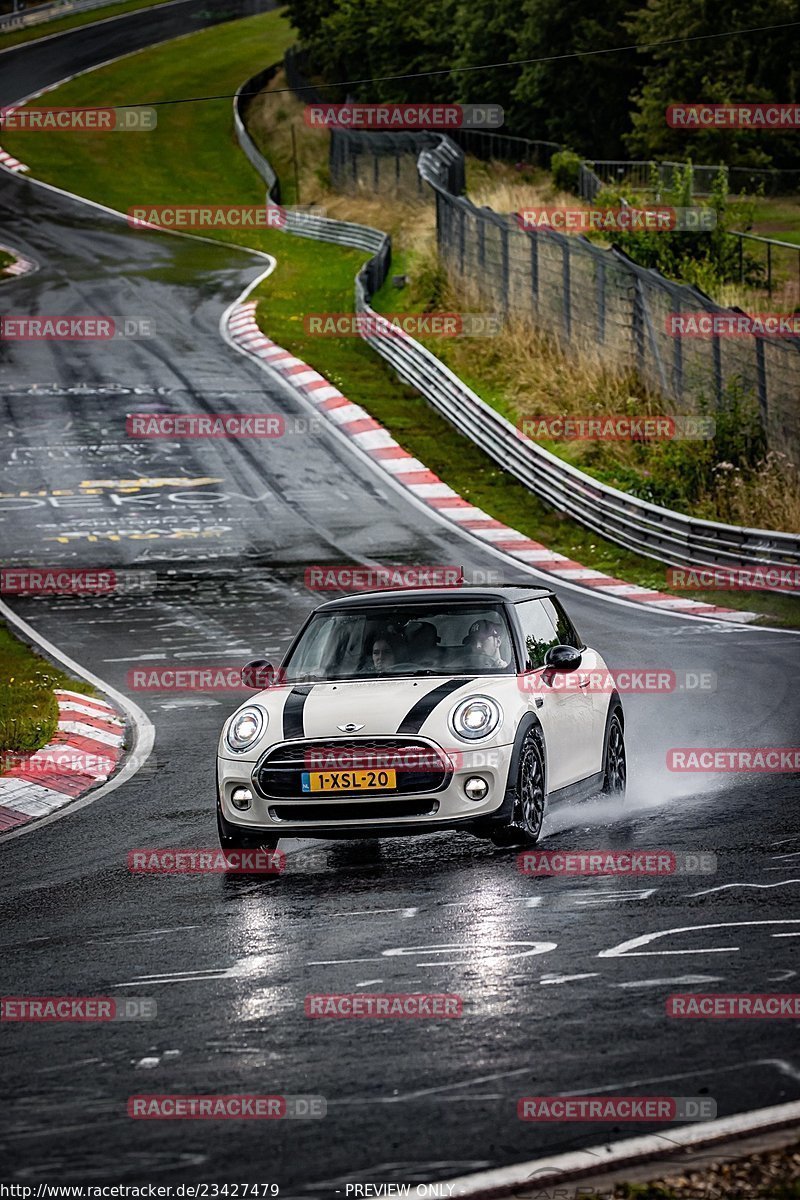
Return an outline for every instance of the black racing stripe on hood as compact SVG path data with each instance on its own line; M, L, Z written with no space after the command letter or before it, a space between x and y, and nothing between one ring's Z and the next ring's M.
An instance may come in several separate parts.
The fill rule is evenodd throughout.
M397 734L410 735L418 733L425 721L438 704L454 691L472 682L472 678L460 678L442 683L420 698L409 711L397 730Z
M283 740L302 738L305 734L303 716L306 700L314 685L310 684L296 685L288 695L285 702L283 713Z

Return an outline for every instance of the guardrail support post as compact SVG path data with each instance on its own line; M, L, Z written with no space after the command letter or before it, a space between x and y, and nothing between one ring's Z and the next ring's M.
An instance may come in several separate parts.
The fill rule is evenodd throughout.
M601 259L595 259L596 271L596 297L597 319L597 336L598 344L603 344L605 337L605 262Z
M761 415L762 426L766 429L768 413L768 392L764 342L761 337L755 336L756 377L757 398Z
M720 336L712 336L712 347L714 378L715 393L717 404L721 406L722 398L722 374L721 349Z
M675 398L681 400L683 393L683 362L682 341L680 336L673 336L672 340L673 344L673 360L672 377L673 391Z
M509 232L508 227L504 225L501 229L502 274L502 280L503 302L504 312L508 313L510 305L510 277L509 254Z

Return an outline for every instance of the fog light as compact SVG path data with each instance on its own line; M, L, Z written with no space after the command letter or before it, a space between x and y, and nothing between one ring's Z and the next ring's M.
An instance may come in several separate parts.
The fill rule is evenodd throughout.
M488 793L489 789L489 784L483 778L475 776L468 778L464 784L464 791L468 799L475 801L480 801L484 799Z
M252 799L252 793L247 787L239 786L233 789L231 795L231 802L234 807L239 810L244 810L250 807Z

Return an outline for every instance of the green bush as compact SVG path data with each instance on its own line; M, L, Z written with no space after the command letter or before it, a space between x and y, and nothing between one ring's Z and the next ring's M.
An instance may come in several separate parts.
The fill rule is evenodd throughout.
M579 192L580 168L583 160L579 154L569 150L555 152L551 159L551 169L555 185L558 189L575 193Z
M612 234L589 234L590 238L611 240L638 264L657 270L670 279L691 284L708 293L713 293L717 286L740 281L739 241L728 232L734 228L746 231L752 225L755 201L742 198L732 200L728 197L726 172L720 171L715 177L710 195L702 200L693 195L693 168L690 162L682 170L677 170L671 187L660 187L656 168L652 182L652 192L659 196L655 202L624 187L605 187L595 198L593 205L600 210L620 208L623 199L636 208L658 205L676 208L700 205L715 213L716 221L713 230L692 232L673 230L616 231ZM764 266L745 251L742 257L742 283L757 287L763 282Z
M701 415L712 415L715 421L715 438L706 440L667 440L637 447L638 462L633 467L613 467L609 473L615 475L614 485L653 503L685 511L709 501L719 486L719 464L747 473L757 470L767 455L766 440L757 405L751 393L736 379L728 384L718 405L711 405L701 397L698 410Z

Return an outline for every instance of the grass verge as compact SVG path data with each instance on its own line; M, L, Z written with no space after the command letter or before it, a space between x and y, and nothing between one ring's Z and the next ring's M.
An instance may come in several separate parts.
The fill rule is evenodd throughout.
M277 255L278 267L257 292L259 323L271 337L322 372L347 395L384 423L398 440L464 496L494 516L569 557L632 582L666 590L663 565L623 550L547 508L438 416L417 393L399 383L384 364L359 338L316 338L303 331L304 312L352 312L353 277L364 254L289 236L274 230L247 232L216 228L214 237L252 245ZM49 132L15 132L8 148L31 165L33 174L124 211L140 203L257 203L263 200L263 186L235 142L230 99L161 109L157 130L144 137L117 139L94 133L70 133L68 139ZM272 12L193 34L189 53L187 40L154 47L63 85L58 91L58 104L124 103L134 94L138 102L207 93L210 80L216 93L233 92L246 77L281 57L293 36L284 18ZM318 153L300 139L302 202L323 201L331 215L356 217L384 228L402 225L404 210L379 201L325 196L325 173ZM770 623L800 626L800 600L772 594L736 593L692 593L692 598L763 613ZM290 121L298 102L285 94L271 100L275 125ZM284 179L289 177L290 139L276 137L275 165ZM416 210L419 227L431 222L430 206Z
M88 695L95 695L96 691L89 683L71 677L32 650L28 645L15 637L6 625L0 623L0 680L4 681L0 693L0 754L9 752L26 754L34 751L49 742L55 732L58 720L58 705L54 692L54 688L65 688Z
M15 260L13 255L1 249L0 250L0 273L5 272L6 268L12 265Z

